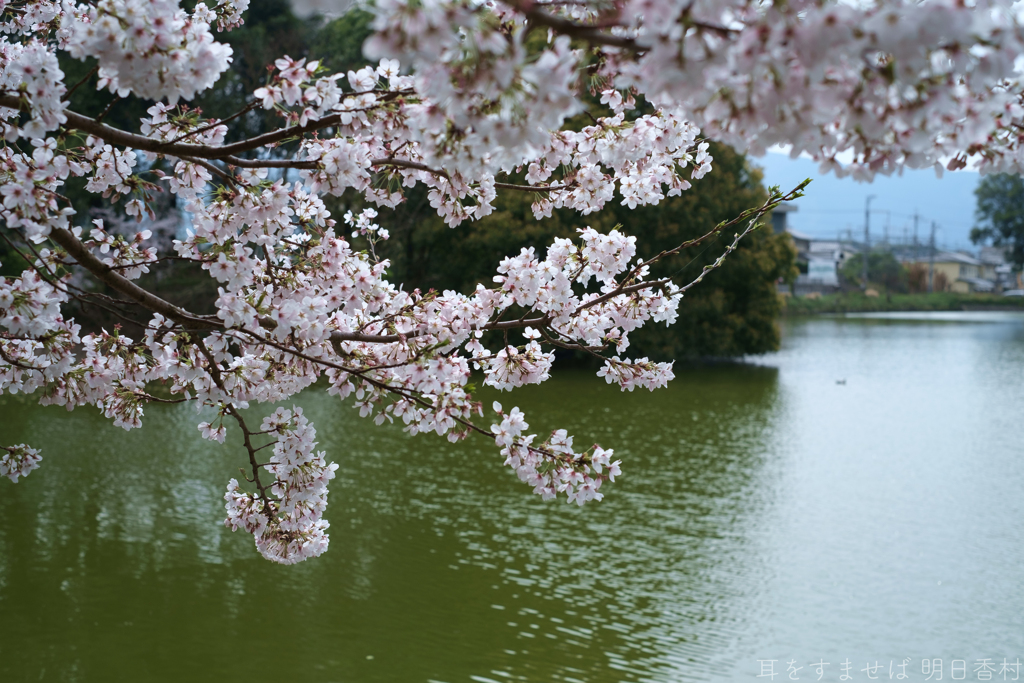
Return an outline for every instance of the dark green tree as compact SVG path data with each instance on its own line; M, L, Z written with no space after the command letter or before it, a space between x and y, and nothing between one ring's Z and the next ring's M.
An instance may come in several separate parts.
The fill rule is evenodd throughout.
M532 246L540 255L555 237L572 237L586 225L605 232L621 224L626 233L637 236L637 254L651 256L709 231L714 225L762 202L766 196L759 171L749 165L745 157L722 145L713 146L714 170L681 196L669 198L658 205L629 210L615 199L600 212L586 217L569 210L555 211L551 217L537 222L531 211L532 195L503 193L490 217L450 229L432 211L424 194L415 194L392 214L383 211L381 219L392 235L386 254L393 262L393 280L424 290L472 289L478 282L490 286L495 262ZM722 267L686 295L680 307L679 321L671 327L649 325L631 336L630 355L663 359L764 353L778 348L780 334L776 323L782 306L776 291L776 281L794 276L795 253L787 237L773 234L767 226L748 237ZM679 283L693 278L717 258L733 235L729 233L659 264L656 276L674 275Z
M983 177L975 191L977 202L975 216L978 225L971 230L970 238L976 244L990 241L993 245L1008 248L1010 260L1018 267L1024 267L1024 178L1018 175L1002 174L991 174Z
M370 25L372 16L369 12L356 8L328 23L315 34L310 45L309 52L310 57L318 60L331 72L343 73L360 68L368 63L362 52L362 45L372 32Z
M868 260L868 284L881 285L886 291L903 293L908 291L908 270L888 251L871 251ZM856 254L843 263L840 273L845 280L863 285L863 254Z

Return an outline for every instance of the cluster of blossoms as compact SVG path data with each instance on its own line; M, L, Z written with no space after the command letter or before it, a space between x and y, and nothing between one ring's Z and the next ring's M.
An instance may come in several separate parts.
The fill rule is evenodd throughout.
M24 444L20 444L15 446L2 448L4 452L0 459L0 475L10 478L12 482L17 483L19 477L26 477L32 470L37 469L42 458L39 454L39 451Z
M20 278L12 279L3 278L0 282L0 324L4 331L0 343L0 391L29 394L62 379L74 364L74 350L81 341L79 325L63 320L59 306L69 299L59 284L49 282L33 271L26 271Z
M32 115L21 130L13 119L16 111L9 109L0 108L0 120L4 140L14 141L23 136L30 139L43 137L46 131L54 129L66 120L64 113L66 106L62 99L66 89L63 83L64 74L59 67L56 55L43 43L36 40L30 40L24 43L10 43L6 36L0 35L0 90L24 93L31 103Z
M151 247L141 247L142 243L152 236L151 230L143 230L136 233L130 242L120 235L112 235L106 232L101 218L93 221L95 226L90 232L91 239L82 241L85 246L98 249L105 257L100 260L110 268L117 269L125 278L132 280L150 271L147 264L157 260L156 248ZM131 214L134 207L130 206L125 208Z
M202 121L195 112L181 111L177 108L162 102L158 102L146 110L150 117L141 119L140 131L151 139L170 141L184 137L197 144L212 145L221 145L228 130L226 125Z
M329 525L322 517L326 504L327 484L335 475L339 465L325 462L323 452L314 452L316 431L304 416L301 408L295 407L291 411L279 408L262 422L262 433L276 435L271 461L263 468L275 479L267 489L277 497L268 510L257 495L239 492L237 480L230 480L225 498L228 515L225 524L233 530L244 529L255 536L257 549L267 559L284 564L292 564L321 554L327 550L329 538L325 532Z
M452 228L467 220L477 220L492 213L498 173L518 169L526 173L527 189L540 188L544 193L532 206L537 219L549 215L554 208L570 207L585 215L601 209L619 187L627 206L656 204L667 196L678 195L711 169L707 143L698 140L699 130L686 120L683 110L669 107L627 122L623 112L600 118L580 132L551 130L534 135L529 156L503 166L498 156L502 148L485 136L478 150L463 153L475 138L464 131L456 141L448 137L458 121L438 115L437 106L421 88L422 77L402 76L399 61L384 57L377 66L341 74L318 76L319 63L285 58L277 60L271 82L253 93L264 108L276 110L284 119L299 127L331 126L335 137L308 139L302 145L302 179L312 191L340 195L351 187L379 206L393 207L402 201L404 188L425 183L430 204ZM434 129L441 131L427 139L423 133Z
M576 452L573 448L573 438L563 429L554 431L548 440L539 445L533 445L537 435L523 433L530 428L522 412L517 407L505 414L500 403L495 402L492 407L502 421L491 426L497 445L502 447L501 453L506 459L504 464L514 469L520 480L534 487L534 492L547 501L563 493L567 500L581 506L591 500L600 501L604 495L598 491L605 480L613 481L621 472L619 460L612 462L613 452L596 445L584 452Z
M86 141L83 157L89 164L93 170L86 188L90 192L98 194L113 192L120 194L127 194L132 190L128 183L137 162L137 156L132 150L121 150L105 143L100 139L90 136Z
M800 193L773 193L765 204L693 241L644 260L626 232L586 230L501 259L491 282L467 293L409 290L387 278L389 263L376 252L387 236L373 207L332 217L323 196L357 193L377 207L394 207L418 184L450 227L491 214L498 192L529 192L538 220L560 207L590 215L613 200L634 209L686 191L712 169L706 134L755 151L783 142L833 165L836 153L852 150L859 177L977 155L984 170L1023 169L1021 92L1012 64L1024 45L1022 30L1008 0L902 0L854 5L802 0L629 0L574 4L484 0L377 0L370 52L379 63L343 74L328 74L318 62L282 57L240 113L262 106L281 115L282 129L228 144L228 120L205 119L185 102L227 70L232 52L210 32L239 25L246 0L229 0L184 11L175 0L24 1L16 7L0 4L0 216L30 268L19 277L0 279L0 391L39 393L44 404L97 407L119 427L140 427L152 383L161 383L172 398L216 410L217 419L199 424L204 437L224 444L233 419L244 434L254 491L231 479L225 496L228 526L250 532L265 558L291 564L327 549L326 490L337 468L315 449L315 431L299 409L279 409L254 431L244 421L249 404L283 402L326 376L329 394L352 401L363 416L456 441L474 433L493 439L509 467L540 496L583 504L604 497L600 487L620 474L620 462L598 445L579 452L563 429L539 444L521 411L493 405L498 419L489 430L473 422L485 413L468 383L474 370L502 392L549 380L556 348L592 354L604 359L598 376L627 390L663 387L672 377L672 364L625 357L631 332L649 323L674 323L683 293L713 271L768 211ZM146 229L120 236L100 220L87 229L59 192L68 178L80 178L135 220L154 215L148 190L162 182L191 216L192 231L174 245L175 257L217 280L216 314L198 315L165 301L134 282L159 258ZM100 62L94 87L156 100L137 131L117 130L67 109L59 51ZM138 334L102 331L86 335L60 308L71 299L112 301L82 285L87 273L148 315ZM651 275L657 261L742 223L723 255L686 286ZM38 465L38 452L16 445L0 461L0 473L16 481ZM261 464L252 438L273 438L273 456ZM277 143L295 139L296 154L285 157ZM586 110L588 125L565 125ZM527 40L538 28L548 41Z
M616 356L606 360L604 365L597 374L602 377L610 384L616 383L625 390L633 391L637 386L651 390L664 386L674 378L671 363L661 363L653 362L645 357L630 361L623 361Z
M758 153L778 143L821 159L825 167L864 176L932 165L949 156L978 154L985 169L1019 171L1022 159L1017 126L1024 115L1015 60L1024 49L1024 35L1012 1L906 0L853 4L803 0L769 4L754 0L630 0L623 2L552 3L509 0L498 2L385 0L374 4L376 35L368 47L373 52L433 66L419 73L417 87L446 104L442 114L461 130L474 131L462 137L460 155L485 163L489 148L501 147L489 160L501 167L539 147L534 135L539 125L549 130L579 110L575 81L562 75L586 68L609 85L601 99L615 109L625 108L641 96L661 109L678 107L708 135ZM589 43L590 49L568 50L564 37L553 40L539 57L523 49L523 39L533 27L571 35ZM533 65L543 63L554 75L538 89ZM857 161L844 170L835 163L837 153L852 151ZM495 101L523 106L514 115L487 105Z
M520 165L525 158L522 152L530 147L542 149L548 144L549 131L559 130L563 121L583 109L576 93L579 52L571 48L568 36L559 36L541 54L531 54L524 45L525 31L507 31L501 11L478 11L470 2L418 4L388 1L378 5L377 34L364 46L368 56L396 57L404 63L425 65L416 72L416 90L434 104L414 111L417 132L415 138L427 159L445 158L448 167L469 175ZM460 131L456 139L451 130Z
M373 239L386 240L390 237L389 232L372 221L378 216L377 211L371 208L367 208L358 214L354 214L350 211L345 214L344 219L345 223L353 228L351 236L354 238L361 236Z
M274 61L278 71L267 85L256 90L254 95L265 109L274 109L284 118L303 127L328 115L334 115L342 125L349 125L354 120L366 123L366 112L378 105L378 95L383 88L383 81L387 82L387 91L396 92L408 91L412 80L399 75L399 64L393 60L382 60L378 68L367 67L347 73L348 93L337 82L345 77L342 73L316 77L320 69L319 61L295 60L285 57Z
M242 15L248 8L250 0L218 0L213 9L207 9L205 3L197 3L194 15L209 24L216 22L218 29L222 31L227 31L244 24Z
M232 48L214 40L208 21L213 17L206 5L200 2L191 16L180 8L177 0L101 0L94 4L66 4L62 22L62 46L75 58L95 57L100 65L100 86L125 97L131 92L141 97L156 100L167 98L172 105L180 99L190 99L197 93L210 87L227 68L231 60Z

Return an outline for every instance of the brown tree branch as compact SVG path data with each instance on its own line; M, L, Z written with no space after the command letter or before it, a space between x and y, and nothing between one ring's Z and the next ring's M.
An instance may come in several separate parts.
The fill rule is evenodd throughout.
M208 159L218 159L250 151L274 144L286 139L336 125L340 122L340 115L331 115L309 123L304 126L293 126L272 131L249 139L226 145L215 146L163 141L132 133L109 126L97 120L69 110L64 112L67 120L65 127L82 131L111 143L153 153L179 157L187 156ZM16 95L0 94L0 106L27 112L26 102Z
M337 124L341 120L338 115L328 116L303 126L294 126L278 130L240 142L221 146L202 145L176 142L187 136L202 132L206 127L181 136L170 142L157 140L109 126L98 120L70 111L66 111L67 122L66 127L82 131L113 144L181 159L202 166L232 184L231 177L207 161L217 160L239 168L274 168L314 170L320 165L315 161L290 159L241 159L237 154L267 146L288 138ZM423 171L439 177L449 178L447 170L433 168L422 163L409 160L388 157L371 160L370 165L374 167L386 166ZM537 186L495 183L497 189L533 192L543 192L567 189L566 185ZM0 94L0 107L28 110L21 98L12 95ZM220 121L206 128L224 123ZM248 106L243 112L252 109Z
M198 316L176 306L142 288L116 272L97 257L69 231L63 228L51 228L50 239L60 246L80 265L87 269L97 279L120 293L151 311L180 324L199 329L218 329L224 326L219 319L208 316Z
M635 53L640 53L649 50L649 46L643 45L633 38L617 36L607 32L601 27L578 24L570 20L543 11L542 6L535 3L530 0L503 0L504 4L508 5L525 16L527 20L537 26L542 26L550 29L557 33L581 40L593 45L618 48Z

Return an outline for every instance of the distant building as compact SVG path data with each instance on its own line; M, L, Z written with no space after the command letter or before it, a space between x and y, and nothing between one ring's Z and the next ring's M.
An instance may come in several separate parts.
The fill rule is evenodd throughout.
M838 272L845 257L845 253L841 244L833 240L818 240L810 237L807 241L806 251L807 257L807 270L806 277L807 283L833 288L839 288Z
M926 268L933 268L934 291L948 291L957 293L992 292L996 289L995 265L986 265L983 261L968 254L960 252L937 252L933 259L927 256L920 256L904 261L904 265L918 264Z
M847 255L843 247L839 242L827 240L818 240L789 228L788 232L797 250L797 265L799 273L793 287L793 293L798 296L814 293L832 293L839 289L838 271Z
M799 273L792 287L792 293L798 296L814 293L828 293L838 289L838 279L837 266L832 254L827 250L814 250L815 239L791 229L788 224L788 214L797 211L797 206L790 204L782 204L772 210L771 217L773 231L777 234L788 234L797 252L796 264ZM786 291L782 287L780 282L780 291Z
M776 234L786 233L788 229L788 223L787 218L788 214L799 210L794 204L786 204L781 204L773 209L771 213L771 218L773 230Z
M983 265L983 278L994 280L996 291L1004 291L1024 288L1020 272L1015 271L1013 264L1008 261L1008 249L1004 247L984 246L981 250L979 258Z
M808 261L808 271L806 275L807 283L811 285L818 285L825 287L838 288L839 286L837 262L833 260L819 259L812 256Z

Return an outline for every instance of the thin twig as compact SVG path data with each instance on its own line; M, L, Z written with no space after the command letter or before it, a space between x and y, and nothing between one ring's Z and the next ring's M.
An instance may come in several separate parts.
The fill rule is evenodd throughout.
M71 96L75 91L79 87L88 81L98 70L100 66L96 65L79 81L69 90L64 94L64 101L69 101Z
M108 114L115 104L123 99L119 96L115 96L111 101L104 109L95 119L96 123L101 123L106 115Z
M226 123L237 118L254 109L260 103L253 101L234 114L224 119L211 122L204 126L192 131L184 133L178 137L170 141L171 145L179 142L184 139L200 134L218 126Z

